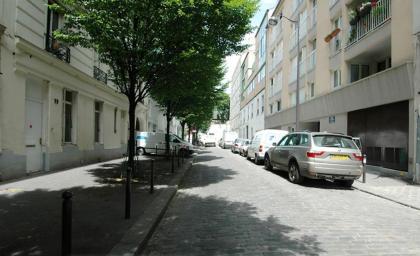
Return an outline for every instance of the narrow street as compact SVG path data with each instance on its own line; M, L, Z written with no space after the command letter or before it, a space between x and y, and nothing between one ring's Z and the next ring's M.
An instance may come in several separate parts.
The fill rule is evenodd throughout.
M279 171L269 172L238 155L219 148L206 148L198 153L193 166L184 180L184 184L172 202L144 252L145 255L312 255L420 255L420 211L412 209L354 189L344 189L326 181L308 181L302 186L292 184L287 179L285 173Z

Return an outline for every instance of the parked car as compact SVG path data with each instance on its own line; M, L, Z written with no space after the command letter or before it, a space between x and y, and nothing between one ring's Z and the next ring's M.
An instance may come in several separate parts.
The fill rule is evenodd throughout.
M245 143L245 139L240 138L236 138L232 146L231 147L231 151L234 153L240 153L240 149L243 143Z
M201 140L201 144L205 146L206 147L211 146L215 147L216 145L216 138L214 133L206 133L208 134L203 134Z
M136 137L136 146L137 150L144 154L152 153L156 153L156 146L157 148L157 154L163 154L166 149L166 133L160 132L137 132ZM193 153L193 145L174 134L169 134L170 149L182 151L183 150L191 154Z
M309 132L297 132L286 135L276 146L269 149L265 155L265 168L269 170L276 168L289 172L289 180L294 183L299 183L303 182L304 178L317 179L329 179L338 182L347 187L349 187L353 184L354 180L359 178L362 173L362 165L363 157L360 150L350 136L331 133Z
M238 134L235 132L226 132L226 130L223 134L222 139L221 146L223 149L230 148L233 144L235 140L236 139L238 138Z
M274 142L277 143L289 132L284 130L267 129L256 132L252 140L250 145L248 146L247 155L247 159L253 159L256 164L260 164L264 160L265 152L272 146Z
M252 140L247 139L243 139L243 142L239 148L239 154L245 157L247 157L248 151L248 146L250 145L251 141Z

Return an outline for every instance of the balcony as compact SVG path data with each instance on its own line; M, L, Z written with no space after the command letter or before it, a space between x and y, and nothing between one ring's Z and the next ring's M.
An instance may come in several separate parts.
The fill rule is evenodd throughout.
M94 65L93 73L93 77L99 81L104 82L102 83L107 84L108 76L107 78L107 73L102 70L99 68L95 66Z
M364 16L362 16L362 11L358 14L351 18L351 27L347 44L349 46L361 40L371 32L378 28L388 21L391 17L391 0L379 0L376 5L376 7L369 7L369 10L366 10Z
M50 35L46 35L46 50L54 55L59 59L68 63L70 63L70 56L71 58L70 52L70 48L65 44L57 40L52 36Z
M308 55L307 60L307 72L308 72L314 69L316 64L316 50L314 50Z

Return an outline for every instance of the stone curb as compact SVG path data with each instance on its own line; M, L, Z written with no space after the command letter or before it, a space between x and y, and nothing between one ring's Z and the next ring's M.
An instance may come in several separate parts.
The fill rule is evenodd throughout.
M406 203L401 202L397 200L384 196L377 193L372 192L368 190L359 188L355 186L352 186L353 188L362 192L367 193L380 198L402 205L416 210L420 210L420 208L416 206L411 205Z
M188 170L192 167L193 161L195 159L188 159L186 163L181 168L177 170L177 173L173 179L169 182L169 188L159 193L157 197L141 216L140 216L138 221L128 230L118 244L116 244L108 254L109 256L118 255L128 256L135 255L139 255L145 248L154 231L163 217L170 203L174 197Z

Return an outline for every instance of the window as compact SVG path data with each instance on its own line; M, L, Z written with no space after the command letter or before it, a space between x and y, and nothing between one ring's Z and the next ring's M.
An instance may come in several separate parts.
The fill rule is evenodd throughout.
M277 146L285 146L287 141L288 141L288 140L290 136L291 135L287 135L283 137L279 142Z
M278 113L281 109L281 101L277 101L277 111Z
M117 132L117 115L118 109L116 108L114 108L114 134L118 133Z
M272 104L268 105L270 106L270 114L274 113L273 112L273 105Z
M288 139L285 143L285 146L293 146L298 144L299 142L299 135L297 134L294 134L290 135Z
M350 74L350 82L354 82L358 80L366 77L369 76L369 65L365 65L353 64L351 66Z
M264 113L264 106L265 104L264 99L264 95L261 95L261 103L262 101L261 106L261 113Z
M334 45L332 46L335 48L333 48L335 52L339 51L341 48L341 36L339 32L334 38L332 42L333 42ZM341 26L342 21L341 20L341 16L339 17L333 21L333 30L340 28L341 30L342 24Z
M309 86L309 92L310 98L313 98L315 96L315 92L314 83L310 83Z
M101 142L101 121L102 107L103 103L95 101L94 106L95 110L94 117L94 142L99 143Z
M251 109L250 108L251 114L251 120L253 117L253 102L250 107Z
M74 142L74 140L75 134L74 136L75 129L72 128L75 127L74 113L75 93L71 91L65 89L64 92L64 136L63 141L66 143L70 143Z
M273 96L274 92L274 78L271 78L270 81L270 96Z
M258 98L257 100L257 110L256 114L258 117L259 113L259 109L260 103Z
M300 140L299 145L304 146L309 145L309 136L306 134L301 134L300 136Z
M333 73L332 80L333 78L332 85L333 83L333 88L339 87L341 84L341 71L339 70L334 70Z

